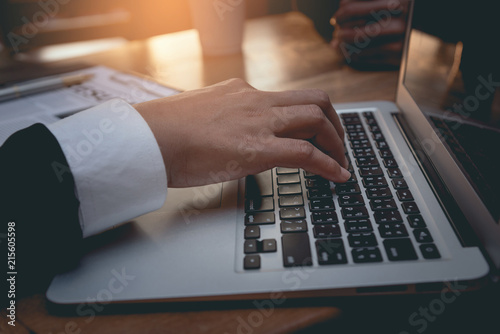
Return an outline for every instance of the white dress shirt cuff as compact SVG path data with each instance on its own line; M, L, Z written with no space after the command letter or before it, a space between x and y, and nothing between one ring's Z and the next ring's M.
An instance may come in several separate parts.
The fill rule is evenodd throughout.
M80 202L80 222L84 237L99 233L131 219L160 208L165 202L167 191L167 181L165 168L159 147L153 134L146 122L136 110L123 100L114 99L103 104L81 112L57 122L47 127L57 139L61 146L75 180L76 192Z

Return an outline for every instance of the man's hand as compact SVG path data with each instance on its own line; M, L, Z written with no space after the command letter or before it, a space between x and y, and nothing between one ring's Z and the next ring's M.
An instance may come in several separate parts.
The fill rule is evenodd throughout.
M344 133L341 123L326 93L316 90L273 92L258 91L242 80L232 79L210 87L186 92L170 97L134 105L144 118L152 130L160 147L166 167L169 187L185 187L202 185L235 179L251 174L255 174L276 166L302 168L336 182L345 182L350 177L350 173L340 166L347 167L343 141Z

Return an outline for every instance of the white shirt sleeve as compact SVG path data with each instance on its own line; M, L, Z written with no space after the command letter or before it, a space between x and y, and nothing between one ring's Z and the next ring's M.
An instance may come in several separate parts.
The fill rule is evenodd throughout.
M78 113L48 126L60 144L75 180L76 193L80 203L80 222L84 237L98 233L146 213L160 208L165 202L167 191L167 180L165 168L159 147L153 134L146 122L138 112L124 100L114 99L103 104Z

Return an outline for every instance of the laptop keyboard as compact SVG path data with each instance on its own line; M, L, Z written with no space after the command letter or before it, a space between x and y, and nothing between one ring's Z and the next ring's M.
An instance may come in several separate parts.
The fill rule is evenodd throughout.
M398 261L414 261L420 259L436 259L441 257L411 192L372 112L340 114L347 136L347 143L352 154L346 153L350 163L349 167L352 177L344 184L335 184L319 176L300 169L278 167L256 175L248 176L245 180L245 207L244 251L243 269L248 270L266 268L260 254L277 252L280 242L283 267L355 264ZM278 229L282 238L261 239L261 229Z

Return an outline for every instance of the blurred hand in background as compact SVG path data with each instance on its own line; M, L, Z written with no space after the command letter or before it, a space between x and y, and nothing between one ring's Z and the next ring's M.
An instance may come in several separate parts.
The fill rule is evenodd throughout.
M400 64L405 32L408 4L408 0L342 0L331 21L335 28L331 44L333 48L339 50L345 58L346 63L354 67L368 69L380 69L397 68Z

